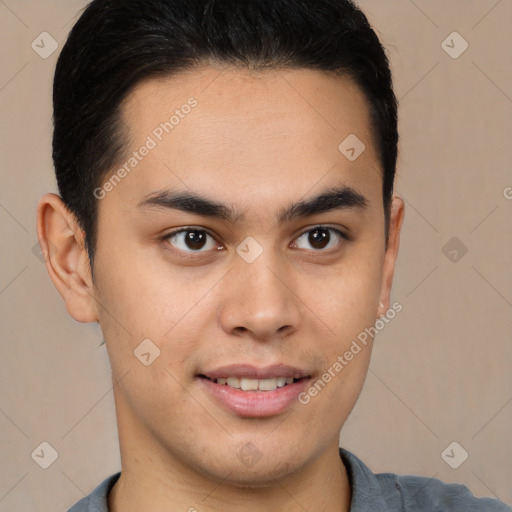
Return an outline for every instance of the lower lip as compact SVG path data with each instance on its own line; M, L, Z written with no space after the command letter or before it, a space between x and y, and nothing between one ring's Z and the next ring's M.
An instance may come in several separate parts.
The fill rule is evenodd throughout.
M274 416L286 410L293 402L298 400L298 395L305 390L310 379L305 378L272 391L243 391L227 385L218 384L206 378L201 377L200 380L208 393L222 406L231 412L242 417L253 417L251 418Z

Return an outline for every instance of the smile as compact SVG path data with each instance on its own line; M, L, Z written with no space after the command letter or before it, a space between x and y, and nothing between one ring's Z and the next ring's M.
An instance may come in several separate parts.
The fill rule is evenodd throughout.
M307 388L312 375L305 371L289 366L279 364L264 368L257 368L251 365L231 365L202 373L197 376L204 392L219 406L226 411L241 417L269 417L277 415L292 407L297 400L298 395Z
M217 384L230 386L230 387L244 391L273 391L277 389L293 383L294 381L299 380L289 377L283 377L261 379L241 378L235 377L219 378L214 380Z

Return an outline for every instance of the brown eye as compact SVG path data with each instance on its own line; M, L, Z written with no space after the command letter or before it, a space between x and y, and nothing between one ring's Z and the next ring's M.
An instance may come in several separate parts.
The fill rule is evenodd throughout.
M184 238L185 244L187 247L193 250L198 250L204 247L206 240L206 234L198 231L187 231Z
M297 238L297 243L295 244L298 248L316 251L321 251L335 247L339 244L342 239L347 240L347 236L337 229L319 226L307 231Z
M187 252L205 252L216 247L216 243L212 236L205 231L191 228L185 228L171 233L165 237L169 244L180 251Z
M316 230L310 231L308 237L308 241L312 246L313 248L318 249L322 249L326 247L329 242L331 237L329 231L321 228L317 228Z

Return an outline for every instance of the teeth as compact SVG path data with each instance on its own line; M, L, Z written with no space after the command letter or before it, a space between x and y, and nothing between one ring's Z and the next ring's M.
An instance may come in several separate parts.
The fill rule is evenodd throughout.
M263 379L257 379L243 378L229 377L227 378L222 378L216 379L216 383L222 385L227 385L231 387L245 391L273 391L286 385L293 383L294 379L292 378L282 377Z
M240 381L240 386L243 391L247 391L256 390L258 389L258 379L253 379L241 378Z
M226 383L227 381L227 385L228 385L235 388L240 388L240 379L239 379L235 377L228 377Z
M269 379L265 379L259 380L258 389L262 391L272 391L276 389L277 389L277 379L275 378L271 378Z

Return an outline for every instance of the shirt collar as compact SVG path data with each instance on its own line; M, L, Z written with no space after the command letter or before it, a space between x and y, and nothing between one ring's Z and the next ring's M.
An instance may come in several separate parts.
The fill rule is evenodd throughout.
M340 447L339 450L340 456L346 468L351 488L352 496L350 512L386 512L388 508L382 492L382 489L376 476L360 459L350 452Z

